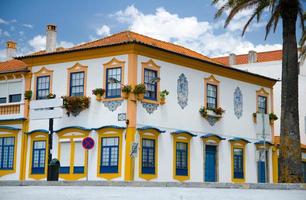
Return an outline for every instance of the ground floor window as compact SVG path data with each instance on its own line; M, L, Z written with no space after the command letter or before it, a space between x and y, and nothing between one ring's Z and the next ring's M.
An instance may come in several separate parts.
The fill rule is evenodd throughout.
M14 152L15 138L13 137L0 137L0 170L12 170L14 166Z
M149 139L143 139L142 142L142 173L145 174L155 174L155 140Z
M100 169L100 173L118 173L118 169L119 151L119 137L103 137L101 143L101 158Z
M234 167L233 165L234 171L234 178L237 179L243 179L244 177L244 163L243 158L244 160L243 156L244 152L242 151L245 151L241 148L234 148L233 151L233 159L234 159L233 163Z
M217 180L217 160L217 146L213 145L205 145L205 176L204 178L205 182L216 182Z
M34 141L33 144L33 154L32 161L32 174L44 174L45 172L45 164L46 146L46 141Z
M188 174L188 143L182 142L177 142L176 145L176 175L185 176L189 175Z

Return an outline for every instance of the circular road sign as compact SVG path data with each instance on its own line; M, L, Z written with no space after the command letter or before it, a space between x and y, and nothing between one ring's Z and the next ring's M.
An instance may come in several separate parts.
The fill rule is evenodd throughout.
M94 146L94 140L90 137L85 137L82 141L82 145L84 149L89 150L93 148Z

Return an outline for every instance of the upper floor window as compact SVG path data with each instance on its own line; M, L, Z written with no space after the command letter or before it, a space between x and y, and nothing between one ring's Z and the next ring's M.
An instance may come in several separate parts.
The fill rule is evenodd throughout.
M119 154L119 137L104 137L103 139L102 137L101 156L100 173L116 173L118 172Z
M44 174L45 170L45 164L46 146L46 141L35 141L33 142L33 146L32 169L32 174Z
M85 75L84 77L84 72L74 72L70 73L70 96L84 96L84 81Z
M121 97L121 85L122 79L121 81L122 75L122 69L121 67L118 67L114 68L107 68L106 71L106 98L114 98Z
M188 143L182 142L177 142L176 145L176 175L187 176L188 174Z
M36 82L37 80L36 87L36 98L37 100L42 99L46 99L47 97L50 93L50 76L39 76L38 78L37 76Z
M4 170L13 169L14 161L14 149L15 141L14 143L15 138L13 137L0 137L0 171L1 169Z
M158 77L157 75L157 71L156 70L146 69L145 67L144 72L144 83L146 87L146 89L145 98L151 100L157 100L157 81L156 81Z
M155 174L155 140L151 139L143 139L142 142L142 173L145 174Z
M258 98L258 112L263 113L265 113L266 115L267 111L267 97L259 95Z
M11 103L20 102L22 98L22 83L24 83L20 80L15 80L17 81L7 81L0 83L0 103Z
M207 96L207 108L210 109L216 109L217 107L217 87L216 85L208 84L207 85L207 92L206 90Z

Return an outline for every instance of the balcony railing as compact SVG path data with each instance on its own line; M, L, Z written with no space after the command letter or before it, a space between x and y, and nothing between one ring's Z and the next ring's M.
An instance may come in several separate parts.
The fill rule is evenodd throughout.
M23 116L24 110L24 104L23 102L19 102L17 103L12 103L0 104L0 119L9 119L14 118L25 117Z

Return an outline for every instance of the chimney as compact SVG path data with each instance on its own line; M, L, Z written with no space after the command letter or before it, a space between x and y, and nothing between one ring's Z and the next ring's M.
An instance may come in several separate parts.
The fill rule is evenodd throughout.
M13 41L7 41L6 46L6 52L7 60L9 60L13 59L16 55L16 43Z
M51 52L56 51L56 35L57 37L56 30L56 26L54 25L49 25L51 24L47 25L46 42L46 50L47 52Z
M253 63L257 62L257 55L256 51L250 50L248 54L248 63Z
M229 65L231 66L236 64L236 54L232 53L230 53L229 56Z

